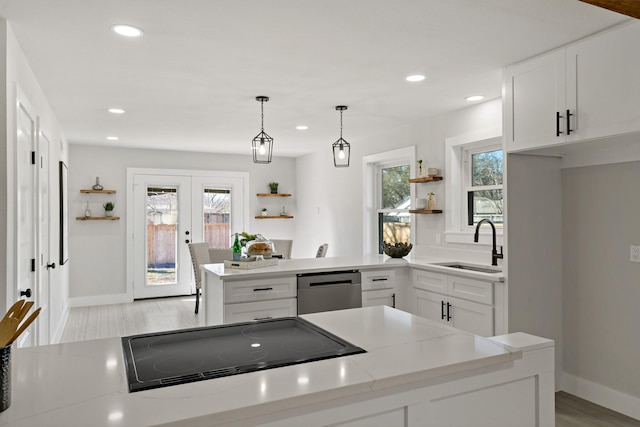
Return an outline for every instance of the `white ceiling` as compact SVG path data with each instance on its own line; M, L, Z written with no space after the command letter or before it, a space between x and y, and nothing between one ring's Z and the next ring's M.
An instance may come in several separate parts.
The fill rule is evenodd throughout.
M366 143L367 137L420 121L426 117L467 106L466 95L481 94L490 99L501 95L501 68L624 21L627 17L573 0L125 0L0 0L0 12L10 23L69 143L245 154L250 154L250 140L260 132L260 105L254 98L260 94L272 98L265 106L265 131L275 138L274 156L295 156L329 147L339 136L339 115L334 106L349 105L344 115L344 137L353 144ZM109 31L115 23L131 24L144 29L144 37L128 40ZM428 76L422 83L406 83L404 77L417 72ZM119 116L106 112L109 107L122 107L127 113ZM306 132L294 129L301 123L310 127ZM106 141L108 135L119 136L119 141Z

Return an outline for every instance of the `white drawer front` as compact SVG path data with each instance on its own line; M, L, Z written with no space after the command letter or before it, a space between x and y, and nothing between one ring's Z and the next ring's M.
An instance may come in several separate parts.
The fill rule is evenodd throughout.
M290 298L286 299L254 302L230 304L224 304L224 323L233 323L284 317L296 316L297 312L297 302L296 298Z
M384 305L392 307L395 307L395 291L392 289L381 289L383 290L363 291L362 296L362 307L366 307Z
M395 270L379 270L377 271L362 271L361 275L362 291L370 290L389 289L395 287Z
M459 298L491 305L493 304L493 284L491 283L463 277L448 276L448 294Z
M445 294L447 293L447 276L443 274L435 273L433 272L414 269L412 274L413 278L413 286L418 289L421 289L429 291L437 292Z
M297 286L296 277L287 277L283 278L257 279L252 280L232 281L224 281L224 303L234 303L241 302L258 301L296 297L297 291Z

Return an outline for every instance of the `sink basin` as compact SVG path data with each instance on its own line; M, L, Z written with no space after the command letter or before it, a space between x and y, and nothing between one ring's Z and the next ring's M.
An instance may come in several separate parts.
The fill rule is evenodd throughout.
M443 263L436 263L432 264L450 268L486 273L501 273L502 271L501 267L487 266L481 266L459 262L447 262Z

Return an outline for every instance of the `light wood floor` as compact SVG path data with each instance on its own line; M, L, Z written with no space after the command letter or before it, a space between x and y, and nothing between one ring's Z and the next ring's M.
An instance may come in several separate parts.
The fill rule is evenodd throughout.
M72 308L60 342L70 342L102 338L117 337L168 330L204 326L202 306L199 316L194 314L195 297L177 297L136 301L129 304L118 304L102 306ZM556 427L640 427L640 421L625 416L587 401L563 392L557 392L556 397Z
M200 314L194 315L195 303L195 296L186 296L182 297L150 299L137 301L127 304L120 304L86 307L75 307L70 310L68 320L62 335L61 342L71 342L95 339L126 336L145 333L204 326L204 315L202 309L203 303L202 298Z

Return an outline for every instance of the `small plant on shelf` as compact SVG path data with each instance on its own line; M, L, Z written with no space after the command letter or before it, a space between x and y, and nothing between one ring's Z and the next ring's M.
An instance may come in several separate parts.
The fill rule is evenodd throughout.
M271 193L273 194L277 194L278 190L278 186L279 186L278 182L271 182L267 185L269 185Z
M434 192L430 192L426 194L428 195L427 205L427 209L430 210L434 210L435 208L435 200L434 198L435 194Z
M421 159L417 161L418 165L418 177L423 177L424 170L423 169L423 160Z
M262 216L267 216L268 212L267 208L262 208L261 212Z
M105 211L105 216L109 217L113 215L113 211L115 207L115 204L112 202L107 202L103 204L103 207Z

